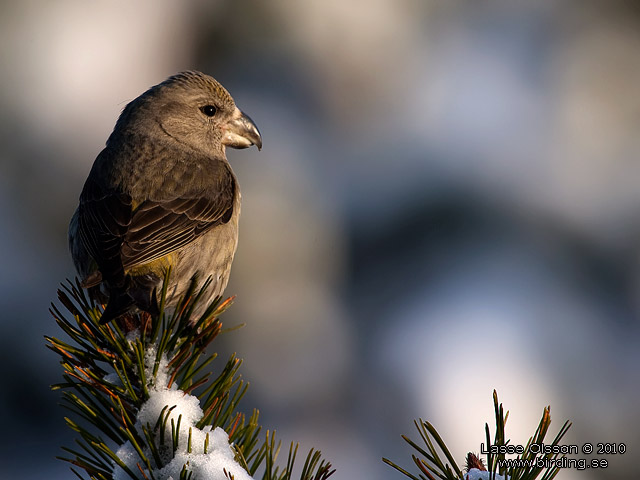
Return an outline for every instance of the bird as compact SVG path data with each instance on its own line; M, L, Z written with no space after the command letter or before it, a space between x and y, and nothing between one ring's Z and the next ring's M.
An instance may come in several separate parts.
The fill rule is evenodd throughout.
M70 253L82 286L107 303L101 317L101 323L107 323L126 314L136 312L159 313L159 294L167 271L171 268L165 306L173 309L193 282L211 279L199 310L203 312L209 302L222 294L227 285L238 240L238 223L241 206L241 194L237 179L226 157L226 147L241 149L255 146L261 151L262 137L254 121L239 109L229 92L213 77L197 71L185 71L176 74L147 90L124 107L104 148L96 157L79 197L79 204L70 221L68 235Z

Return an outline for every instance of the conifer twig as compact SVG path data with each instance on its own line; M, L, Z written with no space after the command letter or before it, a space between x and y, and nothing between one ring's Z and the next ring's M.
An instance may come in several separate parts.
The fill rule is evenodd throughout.
M500 448L496 454L492 446L507 446L510 442L505 435L505 427L508 416L499 400L495 389L493 395L496 426L495 436L492 443L488 424L485 425L487 457L486 465L473 453L468 454L466 460L466 471L477 469L492 479L500 477L512 480L534 480L543 473L542 480L551 480L559 473L558 460L565 455L558 453L548 453L540 454L529 448L533 444L542 445L551 422L550 407L545 407L539 424L534 434L522 448L523 454L517 456L516 460L524 460L512 462L509 467L505 460L505 454ZM382 461L412 480L455 480L466 479L467 475L463 474L442 438L432 424L421 419L414 422L425 448L404 435L402 437L419 455L412 455L412 459L419 472L415 474L386 458ZM551 452L572 425L566 421L550 445ZM536 462L536 459L550 460L547 462Z
M105 325L100 323L103 307L92 301L77 280L68 282L57 292L62 309L52 303L50 311L67 339L46 336L47 346L58 355L63 369L62 381L51 388L62 391L62 404L71 413L65 422L78 434L75 448L64 448L65 456L59 457L81 470L91 479L110 480L117 478L151 479L162 478L166 471L181 462L174 478L197 480L198 463L210 459L217 453L230 456L220 474L225 478L261 478L265 480L291 480L298 446L291 443L285 466L276 466L280 445L272 431L262 436L256 409L248 418L237 408L248 387L239 374L241 361L232 354L216 377L210 372L217 358L206 350L222 331L222 324L218 317L231 305L233 299L216 299L199 318L193 318L194 307L201 302L206 283L199 289L194 281L174 312L165 312L166 286L161 290L160 315L134 313ZM325 480L335 472L317 451L311 450L306 457L300 480ZM154 404L167 398L172 399L163 409ZM85 478L73 467L72 472L80 478Z

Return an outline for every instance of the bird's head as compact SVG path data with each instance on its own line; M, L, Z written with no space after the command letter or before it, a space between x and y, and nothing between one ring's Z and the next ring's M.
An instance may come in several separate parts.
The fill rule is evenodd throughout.
M236 106L234 100L225 88L212 77L196 71L189 71L180 73L151 88L129 104L124 110L114 130L114 134L120 130L128 130L133 133L149 134L155 137L161 137L205 153L214 154L223 152L226 146L234 148L246 148L254 145L261 149L262 139L259 130L253 121Z

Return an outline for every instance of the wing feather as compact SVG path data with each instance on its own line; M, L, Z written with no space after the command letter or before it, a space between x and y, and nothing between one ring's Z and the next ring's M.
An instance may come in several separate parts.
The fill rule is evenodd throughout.
M214 227L228 222L232 216L237 183L226 162L214 162L215 172L210 172L213 186L197 185L193 188L182 186L181 192L157 191L151 197L155 200L143 200L134 209L131 196L114 188L104 187L90 176L82 193L79 210L79 234L88 251L97 263L103 279L114 285L124 285L125 271L161 258L184 247Z

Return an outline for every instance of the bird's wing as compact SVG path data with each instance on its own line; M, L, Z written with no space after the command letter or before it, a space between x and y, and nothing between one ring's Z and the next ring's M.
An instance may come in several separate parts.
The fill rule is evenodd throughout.
M232 217L235 192L235 180L229 170L225 167L222 177L218 176L216 187L203 196L185 195L166 201L144 201L134 212L131 223L124 237L121 252L122 261L125 269L153 261L185 246L207 231L214 227L228 222Z
M79 229L81 237L92 257L96 260L103 279L115 285L122 285L125 278L124 271L160 258L183 247L215 226L228 222L232 216L236 189L235 179L225 162L216 162L212 167L216 172L209 171L207 177L213 180L205 187L203 182L190 188L181 188L182 192L157 191L153 200L145 200L135 206L130 195L105 187L90 177L82 193L79 211Z
M124 270L120 254L123 239L131 223L132 211L132 201L129 195L104 188L90 177L85 184L78 209L78 234L88 252L98 265L100 276L96 276L85 286L90 286L106 279L115 284L121 284L124 280Z

